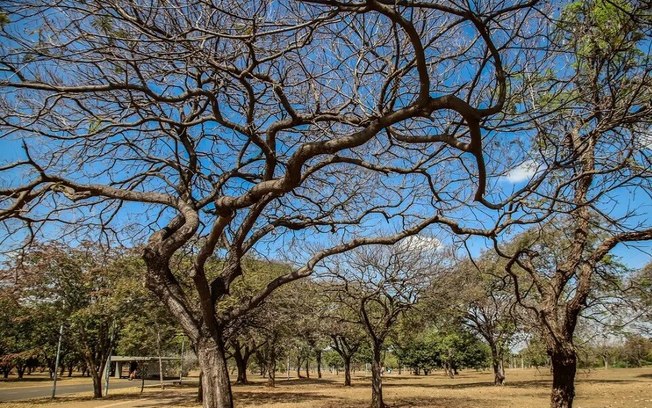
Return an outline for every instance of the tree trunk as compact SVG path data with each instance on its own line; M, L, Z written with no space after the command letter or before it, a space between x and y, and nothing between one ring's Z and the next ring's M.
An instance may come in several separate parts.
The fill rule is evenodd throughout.
M98 372L97 370L90 369L90 373L93 383L93 398L102 398L102 372Z
M352 386L351 377L351 358L352 357L348 356L347 357L343 357L344 363L344 375L345 379L344 384L346 386Z
M270 360L266 363L268 364L266 368L267 374L267 378L268 380L266 386L269 387L275 387L275 383L276 361L276 355L277 354L274 353L270 356Z
M73 365L69 365L68 368L68 372L67 376L70 377L72 377L73 373L74 367Z
M242 385L247 384L247 364L248 362L246 357L241 353L239 349L236 348L233 355L236 364L237 372L237 377L236 384Z
M495 344L490 344L491 351L492 357L492 363L494 374L494 384L498 386L504 385L505 380L505 376L504 365L503 360L501 354Z
M297 378L302 378L301 371L302 359L299 357L297 357L297 363L296 368Z
M454 371L452 368L451 364L450 364L447 362L446 361L443 365L445 375L452 379L455 377Z
M374 344L373 354L372 369L371 367L372 375L372 395L371 408L384 408L385 406L383 401L382 390L382 380L381 351L380 352L381 346L380 344Z
M549 352L551 359L551 364L553 377L553 381L551 399L551 408L572 408L575 392L574 381L576 373L577 363L577 358L571 344L571 346Z
M16 364L16 370L18 379L23 379L24 374L26 367L24 364Z
M201 371L202 405L203 408L232 408L233 404L227 364L224 349L224 345L221 339L210 337L204 337L199 339L196 345L197 356Z
M309 366L310 362L310 358L308 357L307 357L305 362L306 378L310 378Z
M321 367L322 359L322 350L316 350L316 355L317 371L318 379L321 379L322 377Z
M504 367L502 359L497 359L499 360L493 360L494 379L494 383L495 385L500 386L504 385L505 381L505 376Z

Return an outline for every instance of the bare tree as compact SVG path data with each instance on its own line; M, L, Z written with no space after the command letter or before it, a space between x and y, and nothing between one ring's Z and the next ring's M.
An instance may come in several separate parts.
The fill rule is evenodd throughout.
M353 358L365 341L366 335L359 323L357 309L352 310L347 304L340 302L341 294L340 282L335 281L334 286L323 282L319 282L323 294L322 296L324 324L324 332L330 339L330 347L339 355L342 360L344 371L344 386L352 386L351 375L351 363Z
M650 45L649 2L596 0L569 4L558 14L544 48L547 62L534 71L524 73L523 96L515 108L521 121L529 113L530 117L522 122L527 124L534 136L529 146L532 174L538 168L543 178L529 197L521 200L528 212L548 213L548 219L521 236L517 245L510 247L497 244L496 249L508 259L507 269L513 280L518 301L538 325L552 364L553 376L551 406L557 408L572 407L577 358L573 337L579 317L589 302L596 281L615 247L652 239L652 227L649 216L649 199L652 195L650 119L652 115ZM520 233L526 228L520 227L511 230Z
M456 221L443 215L472 200L488 208L501 208L486 199L488 173L481 127L503 109L508 97L507 68L518 67L524 57L515 52L537 29L538 20L525 24L537 2L489 1L481 5L373 0L348 3L326 0L302 1L172 1L150 3L135 0L71 1L3 1L0 55L0 126L3 145L22 149L19 159L1 166L0 212L5 246L23 245L36 238L75 240L81 237L143 245L148 286L176 317L194 346L202 371L203 407L232 407L223 333L225 326L263 302L278 286L306 276L325 258L367 244L391 244L436 222L463 232ZM314 243L290 272L275 278L246 301L221 307L233 283L243 276L242 258L253 251L270 255L296 245L305 248ZM217 274L207 273L206 261L219 256L223 266ZM183 250L193 259L190 265L170 262Z
M434 239L422 239L418 236L401 241L393 246L385 247L369 246L349 252L334 262L331 271L334 281L338 303L346 305L354 314L366 332L372 351L372 389L371 408L385 408L382 391L382 353L385 346L385 342L401 315L415 306L420 297L430 286L432 279L436 278L438 269L442 267L441 256L433 245Z
M491 276L479 276L471 271L470 275L476 277L475 282L469 284L473 293L466 304L464 316L464 323L473 331L485 340L491 352L492 367L494 372L494 385L503 385L505 381L504 359L505 355L514 339L517 329L517 318L514 312L515 302L513 291L505 281Z

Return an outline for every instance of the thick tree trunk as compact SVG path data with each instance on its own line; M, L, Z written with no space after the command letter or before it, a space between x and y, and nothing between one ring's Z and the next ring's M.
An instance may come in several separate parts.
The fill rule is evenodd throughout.
M344 384L346 386L350 386L352 385L351 378L351 358L352 357L348 356L347 357L343 357L344 363L344 375L345 379Z
M247 384L247 372L248 356L243 355L239 349L235 348L233 356L236 364L237 372L237 377L236 384L240 384L242 385Z
M225 354L224 345L221 340L210 337L200 338L195 346L196 348L199 365L201 370L202 408L232 408L233 404L227 364Z
M382 388L382 381L381 350L381 345L375 344L373 349L372 374L372 395L371 408L384 408L385 406L383 401Z
M575 391L574 383L577 366L577 357L571 345L558 350L554 350L550 352L553 381L551 399L551 408L572 408Z
M498 386L500 386L504 385L505 381L505 375L503 361L500 359L496 360L493 360L494 380L494 384Z
M103 397L102 392L102 373L92 369L91 368L90 373L93 383L93 398L101 398Z
M490 344L491 351L492 357L492 363L494 374L494 384L500 386L504 384L505 380L505 376L504 365L502 357L495 344Z
M321 379L322 377L321 365L322 363L322 350L316 350L316 354L317 372L318 378Z

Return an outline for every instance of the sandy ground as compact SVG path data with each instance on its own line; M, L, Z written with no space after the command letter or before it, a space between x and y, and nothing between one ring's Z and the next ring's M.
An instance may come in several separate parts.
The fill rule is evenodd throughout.
M455 379L450 379L438 373L425 377L392 374L384 377L384 395L386 403L392 407L459 408L481 407L486 408L547 408L549 403L550 377L546 370L507 370L507 385L500 387L492 386L492 374L488 372L465 371ZM326 373L323 379L304 379L278 380L276 389L267 388L261 380L254 376L252 385L233 387L237 407L300 408L350 408L367 406L370 399L370 380L363 376L355 376L353 387L347 388L341 385L343 378ZM575 408L652 408L652 367L637 369L618 369L582 371L578 374ZM197 387L189 385L162 390L153 387L140 394L136 388L117 390L106 399L95 400L87 393L59 397L55 402L46 399L1 404L7 408L91 408L134 407L143 408L166 407L199 407L195 400ZM4 388L16 383L0 384L0 394Z

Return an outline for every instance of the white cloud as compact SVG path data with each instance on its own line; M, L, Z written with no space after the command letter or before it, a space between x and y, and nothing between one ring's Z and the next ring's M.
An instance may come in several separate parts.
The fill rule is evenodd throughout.
M535 174L539 171L540 167L534 160L526 160L514 168L510 170L503 176L501 178L511 183L517 183L531 179Z
M440 248L442 244L441 241L436 238L422 235L415 235L404 238L400 242L400 244L404 249L416 251L417 250L421 251L428 250L436 250Z
M640 148L645 149L652 150L652 131L648 132L644 132L640 133L638 138L637 138L640 143Z

